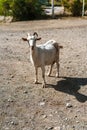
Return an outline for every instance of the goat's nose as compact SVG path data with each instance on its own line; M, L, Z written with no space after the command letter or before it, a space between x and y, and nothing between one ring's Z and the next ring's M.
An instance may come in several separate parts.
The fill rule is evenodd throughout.
M31 49L34 50L34 46L32 46Z

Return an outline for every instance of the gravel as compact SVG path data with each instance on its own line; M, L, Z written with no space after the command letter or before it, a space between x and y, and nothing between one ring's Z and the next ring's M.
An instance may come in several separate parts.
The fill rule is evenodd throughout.
M64 19L46 20L21 22L9 23L0 23L0 81L0 130L58 130L87 130L87 19L75 18L66 18ZM21 39L22 37L26 37L27 32L34 33L32 32L36 31L42 39L37 44L43 43L50 39L58 40L56 41L64 47L60 51L60 78L55 78L56 68L55 64L52 73L52 77L46 77L47 83L48 83L47 88L42 88L41 81L42 83L41 72L39 70L39 84L34 84L34 78L35 78L33 66L31 65L29 57L29 48L28 44L23 42ZM46 67L46 71L49 69Z

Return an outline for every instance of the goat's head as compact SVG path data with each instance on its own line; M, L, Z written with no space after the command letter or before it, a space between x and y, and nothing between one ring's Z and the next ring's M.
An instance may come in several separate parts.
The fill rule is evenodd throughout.
M27 41L31 49L33 50L36 45L36 41L42 39L40 38L39 38L37 33L35 32L34 31L33 35L32 35L28 33L27 38L22 38L23 41Z

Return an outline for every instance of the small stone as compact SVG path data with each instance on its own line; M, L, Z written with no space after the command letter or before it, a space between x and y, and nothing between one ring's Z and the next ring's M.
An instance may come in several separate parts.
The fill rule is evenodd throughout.
M59 112L55 111L55 115L56 114Z
M42 115L43 120L45 118L47 118L47 115Z
M51 114L48 116L53 117L53 115Z
M23 92L26 94L29 92L26 90Z
M54 128L55 127L50 127L46 130L53 130Z
M65 118L66 122L68 119L69 118Z
M53 130L60 130L61 129L60 126L57 126L56 128L55 126Z
M45 104L45 102L40 102L39 104L40 106L44 106Z
M69 108L73 107L71 103L67 103L66 106L68 108Z
M18 125L18 122L16 121L11 121L11 124L14 125Z
M11 78L14 78L14 75L11 75Z
M12 126L14 123L12 120L11 122Z
M76 121L76 123L79 123L79 121Z
M13 102L13 99L9 98L8 101L9 102Z
M76 111L79 113L82 111L78 110Z

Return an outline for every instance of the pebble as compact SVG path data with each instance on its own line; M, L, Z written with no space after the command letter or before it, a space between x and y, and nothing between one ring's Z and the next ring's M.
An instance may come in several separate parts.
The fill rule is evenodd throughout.
M58 127L54 127L53 130L61 130L60 126L56 126Z
M44 106L45 104L45 102L40 102L39 104L40 106Z
M14 102L13 99L9 98L8 101L9 102Z
M67 103L66 106L66 108L70 108L73 107L71 103Z
M14 75L11 75L11 78L14 78Z
M46 130L53 130L54 128L55 127L50 127Z
M16 121L11 121L11 124L14 125L18 125L18 122Z
M66 122L68 119L69 118L65 118Z
M42 115L43 120L44 119L47 118L47 115Z
M59 126L55 126L57 127L50 127L46 130L61 130L61 127Z
M23 93L27 94L28 92L26 89Z
M76 121L76 123L79 123L79 121Z
M51 114L49 114L49 117L53 117L53 115Z

